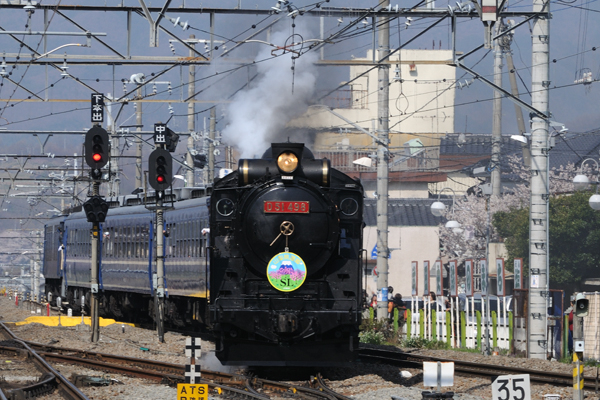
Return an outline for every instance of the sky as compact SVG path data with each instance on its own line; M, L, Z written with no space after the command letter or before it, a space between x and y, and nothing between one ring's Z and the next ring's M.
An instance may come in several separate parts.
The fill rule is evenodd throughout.
M349 67L313 67L318 52L307 51L312 39L319 39L319 19L300 14L293 19L282 13L278 15L217 15L215 33L218 40L212 64L195 68L197 100L195 123L198 132L208 125L209 110L217 100L217 128L223 135L223 142L243 149L243 156L260 155L262 147L282 131L288 120L302 113L320 95L349 79ZM92 90L119 98L127 93L130 101L121 108L113 105L113 113L119 113L118 127L135 124L135 107L131 92L137 87L128 80L133 74L143 73L147 79L159 74L156 84L143 88L144 130L151 131L154 122L168 122L170 128L179 132L188 132L187 105L180 102L188 97L187 66L176 66L168 71L165 65L122 65L102 66L68 64L79 55L98 56L113 53L94 39L90 47L74 46L87 43L82 36L47 36L45 45L40 36L15 34L40 54L64 45L46 58L61 66L66 54L69 77L63 77L60 70L33 65L23 65L13 68L15 57L5 57L6 70L12 73L9 78L28 88L34 95L17 88L5 78L0 79L0 130L82 131L82 137L56 134L48 139L43 152L63 156L80 155L84 132L91 127L89 102L76 100L89 99ZM570 132L590 132L600 127L600 81L585 85L573 83L582 73L589 72L596 81L600 76L600 25L598 21L600 6L596 0L551 1L550 42L550 108L553 120L564 123ZM173 0L161 25L183 39L192 34L198 39L209 39L210 26L209 15L178 13L181 7L206 7L254 9L270 9L277 0L215 0L193 1ZM492 89L475 80L470 86L456 91L455 133L490 134L492 129ZM107 35L98 37L121 54L127 54L126 13L70 11L63 13L86 30ZM187 57L189 51L164 33L159 33L159 47L149 47L149 25L141 16L133 14L131 20L133 34L129 52L133 58L171 55ZM511 46L521 98L530 104L531 70L531 25L525 24L516 30ZM344 38L324 46L325 58L341 60L364 56L371 45L371 31L359 23ZM0 6L0 28L6 31L43 31L44 13L40 10L29 16L24 10L4 9ZM475 16L458 22L456 51L467 52L484 43L483 23ZM408 27L404 17L390 23L390 44L393 50L432 24L434 19L414 19ZM406 48L451 48L450 22L445 20ZM0 139L5 154L42 154L40 141L28 135L3 135ZM468 56L466 64L493 81L493 53L484 48ZM8 35L0 35L0 53L19 54L19 60L31 60L32 52ZM325 36L334 34L361 15L357 12L340 20L324 13ZM505 99L503 103L502 133L516 134L516 119L513 103ZM48 32L80 32L74 24L50 10ZM377 1L351 0L332 0L318 3L321 7L378 8ZM246 43L225 55L236 43L281 16L270 37L264 33L257 36L262 42ZM121 159L124 169L122 193L133 189L133 159ZM116 6L139 6L139 0L88 0L85 5ZM59 169L74 160L54 159L34 159L28 162L35 168L46 165ZM531 11L531 2L508 0L508 11ZM292 41L305 41L305 45L295 53L276 50L273 46L284 46ZM314 1L294 0L291 10L316 9ZM21 100L36 95L42 98L65 100L61 102L30 102ZM174 156L181 160L186 150L186 141L181 141ZM133 155L132 141L123 141L123 155ZM455 77L461 82L471 81L470 76L458 68ZM168 20L179 18L191 27L185 31ZM455 7L455 2L436 0L436 7ZM419 2L404 1L390 4L408 8ZM146 1L147 6L162 7L164 1ZM507 70L504 66L503 86L509 90ZM59 0L42 0L43 5L59 4ZM31 176L47 176L49 171L36 171ZM21 211L31 212L31 205L25 204ZM205 53L204 44L199 43L196 49ZM78 196L85 197L85 188L80 188ZM146 154L152 149L146 145Z

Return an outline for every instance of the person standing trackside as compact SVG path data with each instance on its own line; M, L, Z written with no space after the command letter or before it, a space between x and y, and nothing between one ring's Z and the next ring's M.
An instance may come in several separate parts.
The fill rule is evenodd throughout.
M399 311L399 320L404 321L406 317L405 312L406 312L406 308L403 299L402 301L402 296L400 293L396 293L394 296L393 300L394 308L397 308Z
M374 318L377 318L377 295L375 294L373 294L369 306L371 308L374 310Z
M569 353L573 354L573 316L575 305L575 296L572 295L570 299L571 303L570 307L566 310L565 311L565 315L568 315L569 332L568 333L568 349Z
M388 286L388 305L387 309L388 313L387 312L388 319L391 323L393 319L393 314L394 304L392 295L394 290L392 286Z
M429 293L430 297L430 303L432 303L436 302L436 296L435 292L432 291Z

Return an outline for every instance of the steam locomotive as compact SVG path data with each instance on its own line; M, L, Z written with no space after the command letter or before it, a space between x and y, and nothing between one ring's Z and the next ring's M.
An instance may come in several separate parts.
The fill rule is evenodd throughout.
M332 168L328 160L315 160L313 155L303 144L282 143L273 145L260 159L240 160L238 170L214 184L210 206L210 257L211 273L210 280L211 314L214 332L218 340L216 355L223 363L243 365L251 362L255 365L316 365L352 361L358 348L358 331L360 322L362 229L363 189L359 182Z
M310 150L298 143L275 143L260 158L240 160L238 169L214 183L211 194L200 188L182 188L167 194L167 200L173 200L173 208L165 212L165 323L181 327L208 328L215 336L217 358L225 365L300 366L332 365L352 361L357 354L362 292L361 269L363 190L360 182L330 167L329 160L316 160ZM101 231L100 315L129 319L154 318L155 245L153 227L154 214L143 205L139 194L111 200L111 208ZM77 313L89 308L90 290L90 226L83 212L76 212L52 221L46 226L43 269L46 279L46 292L55 298L59 296Z

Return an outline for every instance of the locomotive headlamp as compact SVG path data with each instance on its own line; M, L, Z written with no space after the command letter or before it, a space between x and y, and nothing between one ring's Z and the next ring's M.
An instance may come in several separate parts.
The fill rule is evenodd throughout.
M298 165L298 159L296 155L290 152L285 152L280 154L277 160L277 164L280 170L286 173L291 173L295 171Z

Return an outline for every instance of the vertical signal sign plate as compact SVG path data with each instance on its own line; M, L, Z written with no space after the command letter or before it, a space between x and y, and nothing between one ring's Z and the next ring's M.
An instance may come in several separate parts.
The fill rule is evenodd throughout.
M101 93L91 93L91 122L93 123L100 122L98 123L104 122L104 95Z

